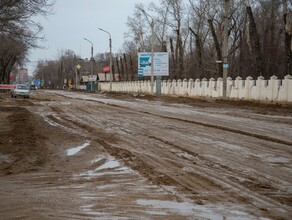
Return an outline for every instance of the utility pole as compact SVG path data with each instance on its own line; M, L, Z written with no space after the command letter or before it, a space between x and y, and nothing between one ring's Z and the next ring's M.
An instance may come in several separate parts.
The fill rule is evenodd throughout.
M77 74L78 72L76 64L75 65L75 88L77 91Z
M108 34L109 35L109 39L110 55L110 92L112 92L112 82L113 78L112 67L113 63L112 65L113 61L112 63L112 41L111 34L107 31L101 28L98 28L99 30L104 32Z
M112 43L111 34L109 39L110 53L110 92L112 92L112 86L113 76L112 71L113 73L112 68L113 64L112 63Z
M153 96L154 92L154 21L153 17L148 14L144 9L140 8L141 12L142 11L151 27L151 93ZM148 17L148 15L151 19L151 22L149 22ZM157 80L157 77L156 78ZM160 81L160 78L159 79Z
M223 50L223 64L222 62L223 68L223 98L225 99L227 95L227 78L229 65L228 62L228 34L229 16L229 0L224 0L224 8L225 12L224 17L224 33Z
M151 94L154 94L154 22L152 18L151 25Z
M86 38L82 38L85 40L89 42L90 44L91 42L91 75L90 79L91 83L91 92L93 89L93 83L92 78L93 80L93 74L94 70L93 72L94 67L93 56L93 43L89 40Z

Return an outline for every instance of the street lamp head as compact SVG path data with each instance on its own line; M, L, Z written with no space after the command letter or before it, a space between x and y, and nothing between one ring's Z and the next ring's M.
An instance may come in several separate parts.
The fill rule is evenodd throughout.
M111 34L107 31L101 28L98 28L99 30L104 32L108 34L111 39Z
M108 34L109 35L109 39L110 53L110 93L112 90L112 64L113 66L112 61L112 45L111 34L107 31L101 28L98 28L99 30L104 32Z
M93 45L92 41L91 41L86 38L82 38L85 40L89 42L90 43L91 43L92 48L93 46Z

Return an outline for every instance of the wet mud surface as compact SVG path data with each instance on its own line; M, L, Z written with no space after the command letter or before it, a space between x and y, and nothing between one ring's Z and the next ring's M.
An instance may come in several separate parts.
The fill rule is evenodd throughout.
M137 96L114 94L93 94L40 90L33 93L31 99L12 99L6 94L0 94L0 219L7 219L239 219L292 219L292 110L290 106L216 100L207 100L167 97Z

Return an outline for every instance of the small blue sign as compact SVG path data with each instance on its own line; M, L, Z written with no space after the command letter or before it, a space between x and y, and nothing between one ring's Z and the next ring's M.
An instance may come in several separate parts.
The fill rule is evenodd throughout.
M224 65L223 63L223 68L229 68L229 64L225 63Z
M39 79L35 79L37 80L34 80L34 85L38 87L38 85L39 87L41 83Z

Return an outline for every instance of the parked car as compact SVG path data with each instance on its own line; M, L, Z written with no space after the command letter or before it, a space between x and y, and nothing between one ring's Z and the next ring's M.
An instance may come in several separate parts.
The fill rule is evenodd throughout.
M17 84L14 90L13 88L11 91L11 97L17 98L16 97L30 98L30 92L26 85L21 84Z
M30 85L30 90L36 90L38 88L34 85Z

